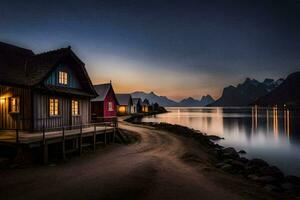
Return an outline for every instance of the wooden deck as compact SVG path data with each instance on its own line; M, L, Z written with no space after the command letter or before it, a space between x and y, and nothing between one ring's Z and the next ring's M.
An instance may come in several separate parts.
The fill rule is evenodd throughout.
M65 137L67 138L71 138L75 136L75 137L81 134L82 134L82 137L85 137L93 135L95 131L96 130L96 135L100 134L104 134L106 132L112 132L114 131L114 127L104 126L96 126L95 130L95 127L91 126L92 127L82 128L82 133L80 132L80 128L69 130L64 130ZM43 136L43 132L37 132L19 131L19 143L22 144L28 144L38 142L40 142L44 140ZM15 144L17 140L16 137L17 137L16 130L3 130L1 131L0 132L0 142L3 143L3 142L8 143ZM58 130L54 131L46 131L45 136L45 140L49 141L58 139L63 137L63 130Z
M43 151L44 163L48 163L48 146L52 144L61 144L62 157L65 159L67 153L70 153L76 151L81 154L83 148L88 147L92 147L95 152L97 144L101 143L105 145L108 143L115 141L116 132L118 128L117 123L103 123L82 125L78 126L62 127L55 128L37 132L31 132L19 130L0 130L0 146L10 146L18 148L22 148L25 146L31 148L42 147ZM66 147L67 142L73 145Z

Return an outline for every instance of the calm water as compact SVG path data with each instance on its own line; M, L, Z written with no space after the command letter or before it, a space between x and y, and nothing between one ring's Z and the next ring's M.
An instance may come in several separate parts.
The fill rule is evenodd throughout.
M300 111L274 108L224 108L167 108L169 113L142 118L144 122L164 122L182 125L199 130L210 135L216 135L226 138L219 143L224 146L230 146L234 147L238 150L246 150L248 158L261 158L278 167L288 174L292 174L300 176Z

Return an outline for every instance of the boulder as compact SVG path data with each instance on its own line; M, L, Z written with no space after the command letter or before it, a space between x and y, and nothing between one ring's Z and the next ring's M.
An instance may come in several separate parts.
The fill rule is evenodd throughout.
M244 157L241 157L237 159L237 160L246 164L246 162L247 164L249 160L248 159Z
M225 164L220 168L223 170L229 172L234 168L231 167L233 166L229 164Z
M242 154L246 154L246 151L245 150L241 150L237 153Z
M227 147L229 148L226 148L222 150L223 154L224 157L231 158L236 159L234 158L239 158L239 155L235 149L231 147Z
M276 183L278 181L275 177L271 176L260 176L262 177L258 177L254 180L256 181L264 184L269 184Z
M286 183L281 184L281 188L285 190L286 191L294 191L296 188L297 187L293 184L288 182L284 182Z
M261 159L253 159L249 161L249 166L258 167L258 168L267 167L269 166L267 162Z
M231 163L232 166L236 169L240 170L244 170L246 165L244 165L246 164L242 162L237 160L233 160Z
M287 175L285 178L286 181L294 184L295 185L300 185L300 178L296 176L291 175Z
M246 177L248 178L255 181L258 179L258 176L254 174L251 174Z
M283 190L279 187L274 185L268 184L263 188L270 192L280 192Z
M266 166L268 167L264 167L260 169L260 174L263 176L271 176L276 178L279 179L283 180L284 176L284 175L281 170L274 166Z
M224 138L214 135L209 135L205 137L207 137L207 138L213 141L217 141L223 139L224 139Z

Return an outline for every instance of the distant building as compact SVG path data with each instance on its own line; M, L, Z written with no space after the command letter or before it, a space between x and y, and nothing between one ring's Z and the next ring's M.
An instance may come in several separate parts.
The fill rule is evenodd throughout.
M144 101L142 103L142 112L145 113L149 112L149 110L150 104L148 99L144 99Z
M117 116L117 110L118 102L111 83L108 83L104 84L94 85L94 87L98 95L97 97L91 100L91 107L92 119L95 121L99 120L102 118L106 118L113 117Z
M63 126L77 125L90 122L90 99L97 96L84 64L69 47L43 53L39 54L35 54L30 50L0 42L0 129L12 129L19 128L25 130L40 130L43 128L49 128Z
M119 104L118 107L118 114L121 115L126 115L131 114L132 100L132 98L130 94L116 94L117 100Z
M133 104L131 109L131 113L140 113L142 109L142 102L141 98L132 98Z

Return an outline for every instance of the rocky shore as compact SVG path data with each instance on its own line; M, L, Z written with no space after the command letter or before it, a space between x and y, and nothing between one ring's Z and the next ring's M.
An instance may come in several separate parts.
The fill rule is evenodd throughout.
M243 150L239 151L231 147L226 148L220 145L215 143L216 140L224 139L217 136L209 136L204 134L199 131L182 126L178 125L173 125L165 123L149 123L141 122L134 117L132 117L126 120L132 123L145 125L154 127L158 129L164 130L182 136L191 138L197 141L201 145L198 145L208 153L211 154L213 159L211 161L214 166L227 173L243 177L249 181L254 182L264 187L267 191L281 193L288 193L292 197L300 197L300 178L296 176L290 175L285 175L280 169L275 166L271 166L265 161L261 159L248 159L242 156L247 153Z

